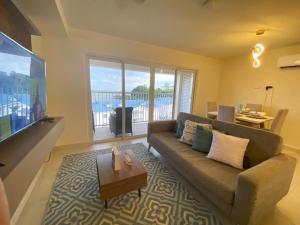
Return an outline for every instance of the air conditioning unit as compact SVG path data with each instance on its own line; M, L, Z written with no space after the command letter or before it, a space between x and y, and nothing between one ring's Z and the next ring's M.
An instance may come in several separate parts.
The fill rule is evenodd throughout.
M300 54L298 54L294 55L284 56L279 58L277 63L278 67L282 68L299 67L300 67Z

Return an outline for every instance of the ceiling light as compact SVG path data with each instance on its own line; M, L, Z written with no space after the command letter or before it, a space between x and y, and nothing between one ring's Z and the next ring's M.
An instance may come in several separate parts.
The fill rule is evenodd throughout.
M258 68L261 64L260 60L258 58L261 56L265 49L263 45L260 43L259 43L255 45L253 50L252 51L253 60L254 60L252 65L253 65L254 68Z
M256 35L259 35L257 36L262 35L264 34L266 30L264 29L260 29L256 30Z

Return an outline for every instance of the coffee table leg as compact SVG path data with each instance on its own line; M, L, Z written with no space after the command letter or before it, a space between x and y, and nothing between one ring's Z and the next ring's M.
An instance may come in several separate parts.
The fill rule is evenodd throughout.
M106 199L105 201L105 207L107 210L108 207L108 203Z
M141 189L139 187L138 192L140 198L141 196Z

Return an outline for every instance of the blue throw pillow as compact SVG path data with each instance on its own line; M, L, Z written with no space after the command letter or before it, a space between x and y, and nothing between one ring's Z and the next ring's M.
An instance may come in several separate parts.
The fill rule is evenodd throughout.
M206 127L198 126L197 125L195 137L193 141L192 149L199 151L203 153L208 154L212 143L212 139L213 135L212 130Z
M178 120L177 123L176 138L181 138L182 134L183 136L183 131L185 127L185 122L182 120Z

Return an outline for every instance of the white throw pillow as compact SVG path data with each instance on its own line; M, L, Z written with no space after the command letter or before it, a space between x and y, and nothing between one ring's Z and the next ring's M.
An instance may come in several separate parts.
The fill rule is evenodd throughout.
M220 132L213 130L213 135L212 144L208 156L207 154L207 158L213 159L230 165L236 168L243 169L243 161L246 149L250 139L246 139L233 136L224 134Z
M192 145L193 140L195 136L197 126L201 126L206 127L211 129L212 128L211 124L207 124L199 123L188 120L186 120L185 123L185 129L184 127L182 138L181 136L180 141L187 144Z

